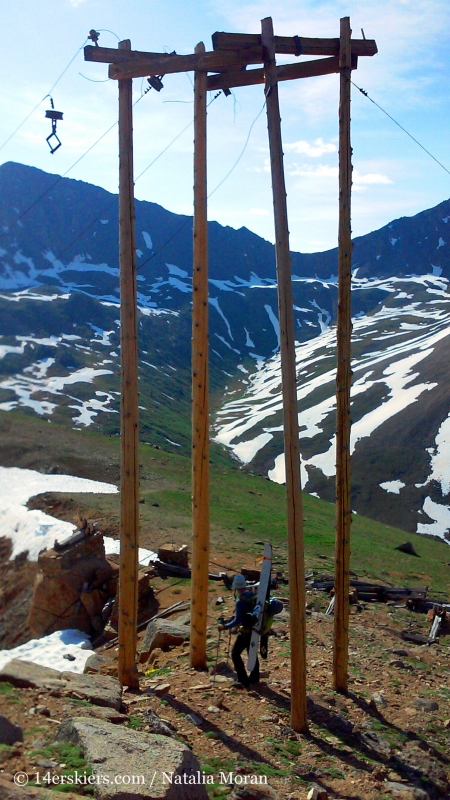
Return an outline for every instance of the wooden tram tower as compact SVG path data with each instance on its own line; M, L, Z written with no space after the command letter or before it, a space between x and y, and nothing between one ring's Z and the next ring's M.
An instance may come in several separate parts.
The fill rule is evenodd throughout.
M334 73L340 73L339 136L339 205L337 371L336 540L335 613L333 682L335 690L347 691L350 534L350 339L351 233L350 210L351 182L350 103L351 70L356 69L359 56L374 56L378 50L373 40L352 39L349 17L341 18L339 38L282 37L274 35L271 17L263 20L260 35L217 33L212 36L213 50L206 53L203 43L198 44L193 54L185 56L133 51L129 39L119 43L118 50L87 45L84 60L109 63L109 77L118 81L119 93L119 249L121 305L121 405L122 425L120 590L119 595L119 678L124 685L137 686L136 648L138 544L139 540L138 382L132 116L132 79L194 70L194 215L193 238L192 412L192 483L193 507L192 586L190 653L191 665L199 669L206 667L206 647L209 541L209 423L208 400L208 286L206 104L207 91L259 84L264 85L266 104L273 195L285 449L291 633L291 726L298 731L307 730L306 691L305 598L302 503L296 379L295 342L288 225L278 90L278 82ZM277 55L314 56L311 60L277 66ZM263 65L249 70L247 66Z

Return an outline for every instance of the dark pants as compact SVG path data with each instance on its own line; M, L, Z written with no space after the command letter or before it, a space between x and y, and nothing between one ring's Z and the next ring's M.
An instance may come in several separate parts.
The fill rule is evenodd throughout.
M234 667L237 674L238 681L246 687L251 683L257 683L259 680L259 663L257 658L254 669L248 677L241 655L244 650L248 652L250 644L252 632L248 632L240 632L237 637L233 647L231 655Z

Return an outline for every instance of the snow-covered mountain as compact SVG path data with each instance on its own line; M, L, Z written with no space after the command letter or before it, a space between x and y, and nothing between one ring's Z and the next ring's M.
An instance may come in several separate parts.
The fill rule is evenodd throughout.
M443 536L450 527L450 454L449 387L444 352L449 331L450 276L449 239L450 201L410 218L403 218L354 242L353 267L353 509L406 529ZM117 198L96 187L9 162L0 167L0 410L20 409L76 427L93 425L113 434L119 429L119 325L117 228ZM248 468L283 481L283 455L277 303L273 246L244 228L238 231L210 222L210 365L215 438ZM140 363L141 435L145 441L189 453L192 219L175 215L152 203L136 202ZM325 253L292 255L303 482L307 490L329 500L334 500L335 338L337 253L333 250Z

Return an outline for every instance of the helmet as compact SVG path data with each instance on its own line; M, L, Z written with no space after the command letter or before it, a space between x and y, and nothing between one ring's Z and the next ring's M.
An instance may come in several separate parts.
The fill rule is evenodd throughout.
M245 577L241 574L237 574L233 576L232 589L244 589L247 587L247 583Z

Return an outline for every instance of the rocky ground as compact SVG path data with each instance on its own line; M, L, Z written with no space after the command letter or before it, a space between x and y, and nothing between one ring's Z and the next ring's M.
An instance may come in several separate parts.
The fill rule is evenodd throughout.
M140 664L140 691L124 690L120 712L114 711L103 725L122 726L137 735L155 731L155 712L171 732L197 756L203 775L213 775L217 783L206 785L210 796L257 797L306 798L313 787L326 791L328 797L372 800L394 797L419 800L450 796L450 650L447 637L431 647L411 645L402 640L399 632L405 628L424 633L429 626L424 615L414 614L404 608L375 604L351 609L349 695L339 695L331 690L333 618L323 615L329 598L320 592L309 592L307 627L309 734L296 734L290 726L289 607L276 622L260 685L248 692L232 686L233 675L228 657L228 634L222 634L218 655L215 617L232 613L232 596L215 583L210 594L210 625L208 637L208 672L198 672L190 668L187 641L164 652L154 648L146 664ZM18 688L6 681L0 683L0 713L23 729L23 742L1 747L4 797L16 798L10 776L21 770L34 779L36 772L58 775L75 768L72 755L53 740L66 720L75 716L98 718L103 712L83 692L40 688ZM101 672L116 676L117 644L102 648ZM220 773L233 773L237 786L220 783ZM243 786L253 776L268 783L273 792L265 786ZM183 582L180 595L171 595L171 602L184 597L187 587ZM225 604L216 605L218 595L224 596ZM77 787L78 794L86 794L86 788ZM181 792L173 797L189 797Z

